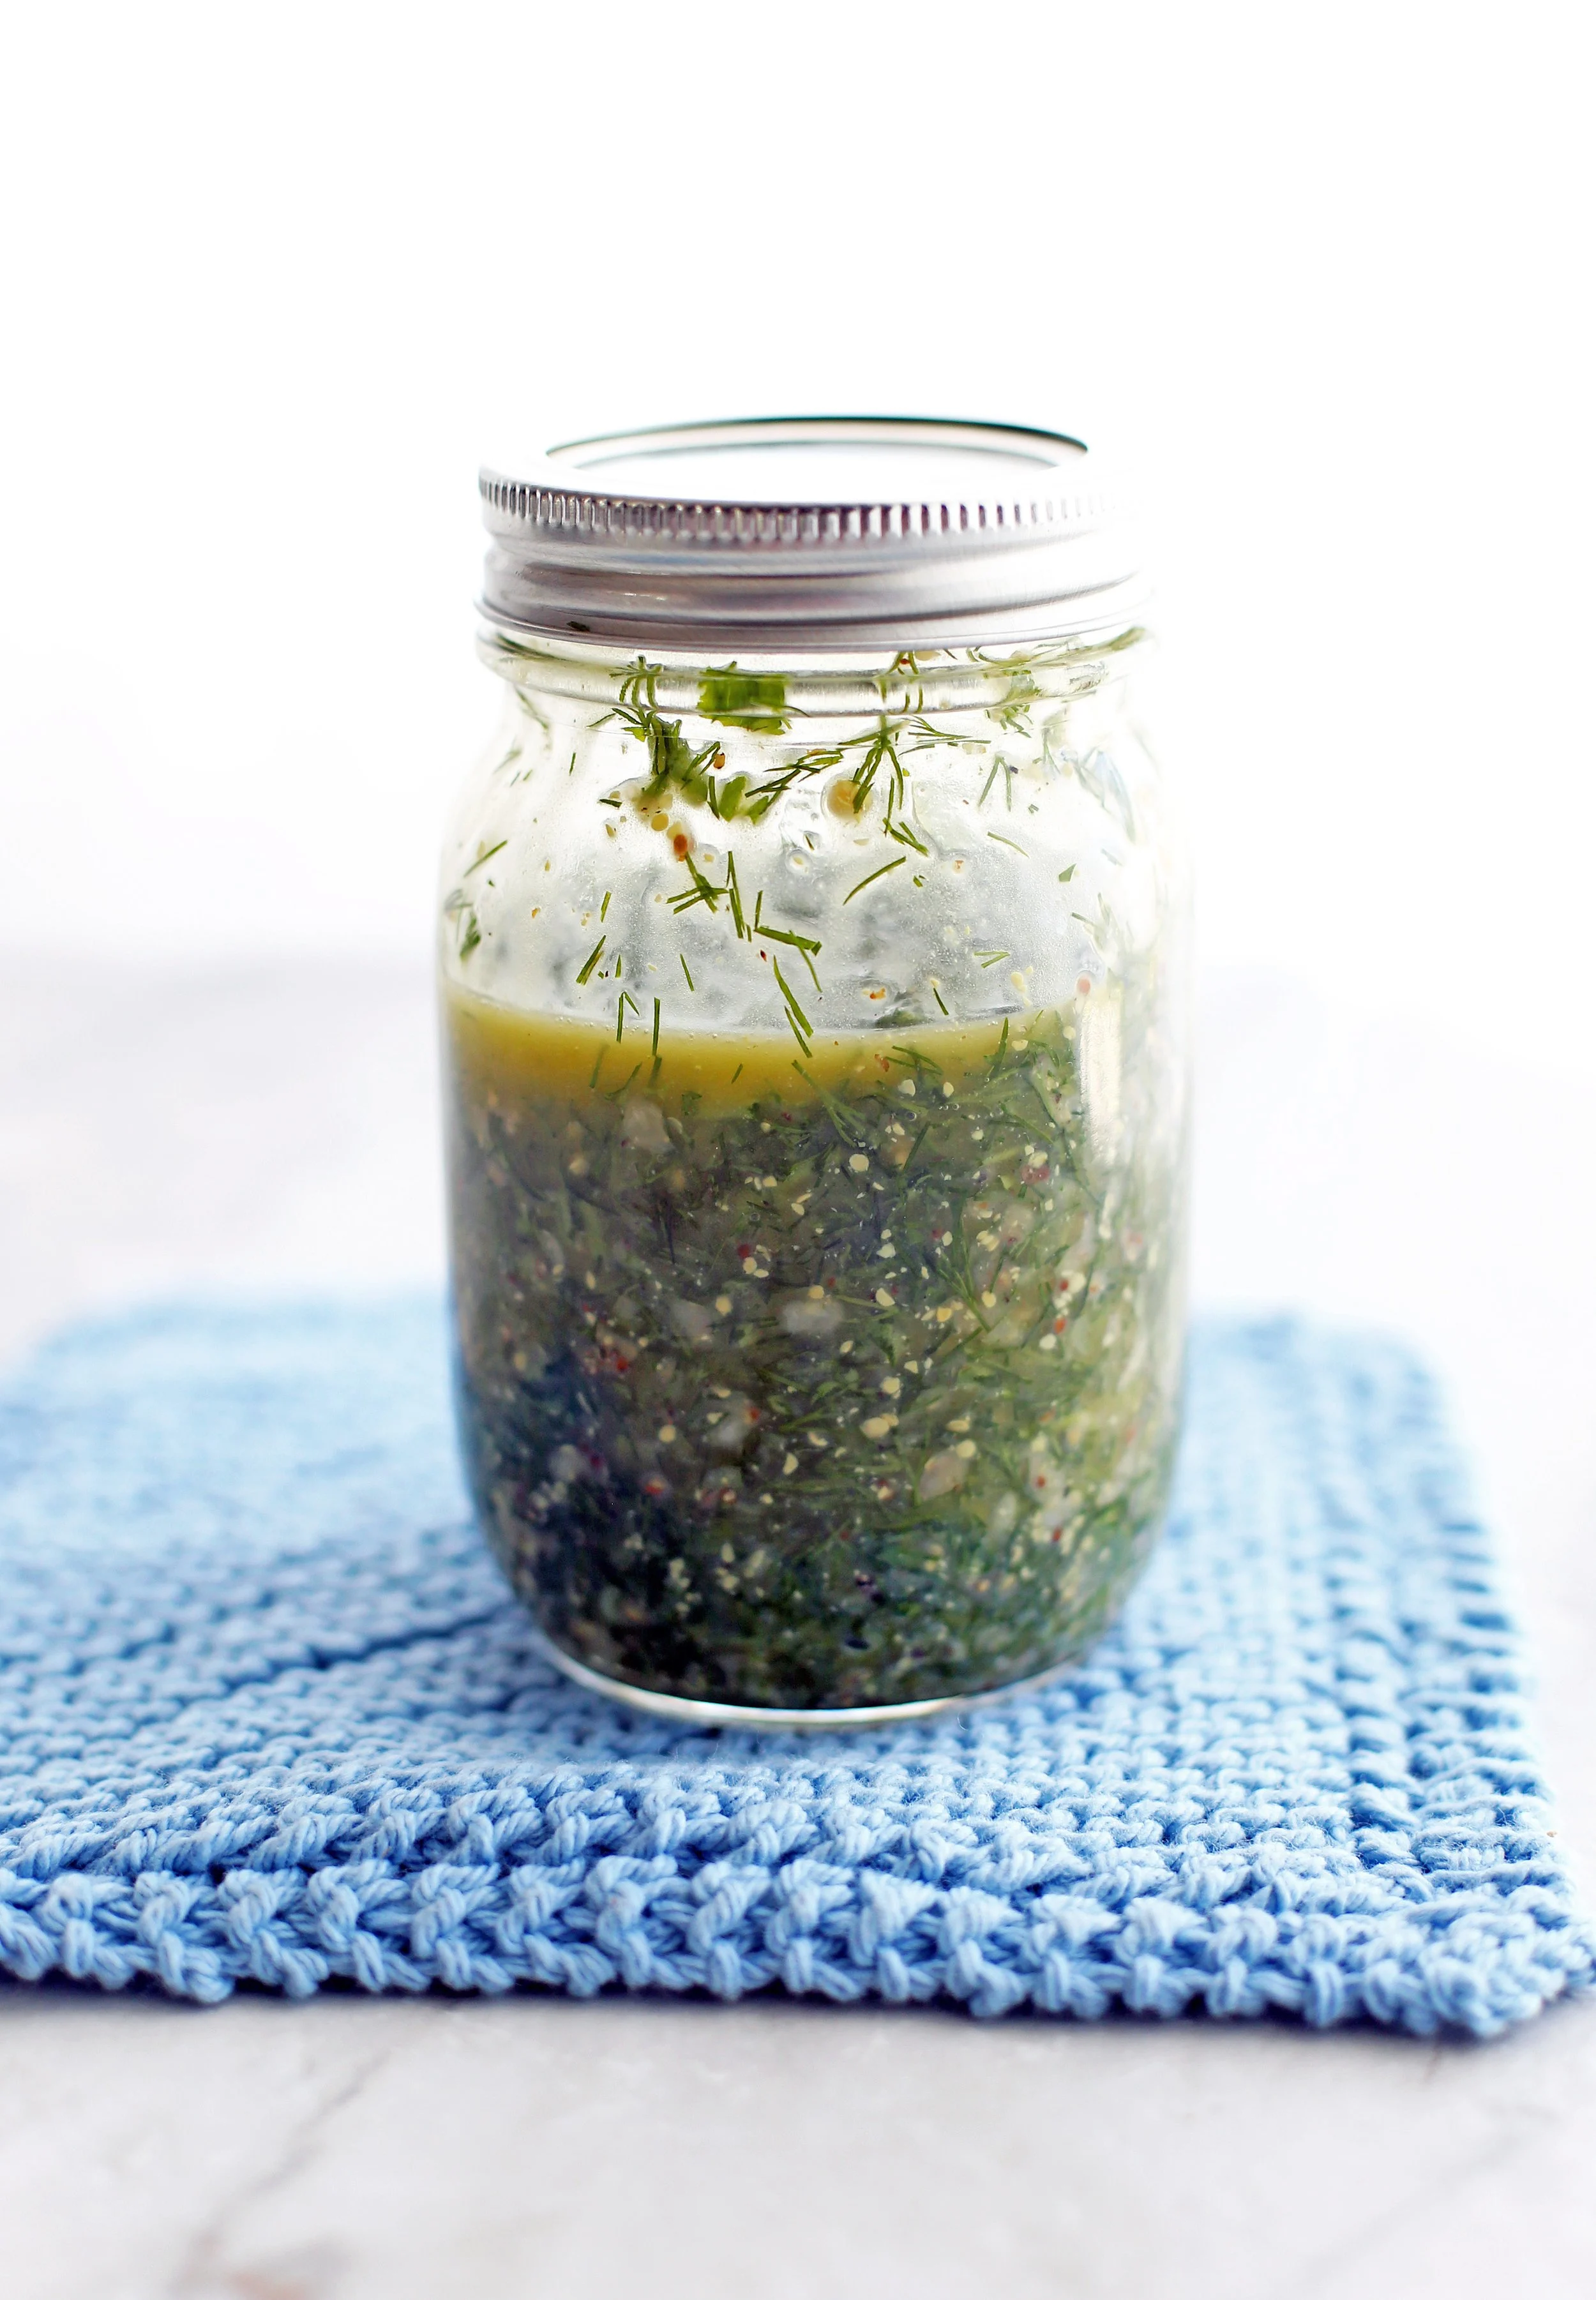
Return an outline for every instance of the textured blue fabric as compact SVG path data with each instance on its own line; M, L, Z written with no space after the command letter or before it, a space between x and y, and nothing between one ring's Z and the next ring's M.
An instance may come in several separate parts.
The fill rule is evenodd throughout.
M217 2000L244 1979L302 1996L340 1976L370 1989L698 1988L728 1997L775 1985L840 2001L959 1999L978 2012L1263 2013L1492 2032L1591 1978L1593 1954L1548 1842L1523 1732L1513 1633L1427 1378L1396 1347L1283 1323L1207 1328L1193 1343L1189 1430L1170 1531L1122 1622L1081 1669L1043 1694L940 1723L847 1738L689 1732L634 1719L567 1687L544 1662L468 1521L454 1461L438 1306L158 1312L79 1330L46 1351L0 1400L0 1967L28 1979L55 1971L116 1988L147 1974L176 1994Z

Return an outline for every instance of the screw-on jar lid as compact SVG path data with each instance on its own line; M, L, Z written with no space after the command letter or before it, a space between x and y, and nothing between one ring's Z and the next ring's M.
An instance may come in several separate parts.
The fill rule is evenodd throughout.
M537 632L682 649L734 645L754 651L928 646L1083 634L1129 621L1140 596L1134 540L1082 441L1017 426L882 417L815 417L706 422L578 441L552 449L516 477L485 468L480 479L490 542L482 606L493 623Z

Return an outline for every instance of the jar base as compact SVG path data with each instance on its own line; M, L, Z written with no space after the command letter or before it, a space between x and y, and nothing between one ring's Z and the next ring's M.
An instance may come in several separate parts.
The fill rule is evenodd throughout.
M1071 1656L1031 1677L972 1694L952 1695L915 1701L831 1709L780 1708L705 1700L658 1692L610 1678L568 1655L542 1632L535 1632L539 1648L566 1678L582 1688L656 1719L703 1729L715 1729L833 1732L915 1722L987 1707L1052 1684L1075 1664L1078 1656Z

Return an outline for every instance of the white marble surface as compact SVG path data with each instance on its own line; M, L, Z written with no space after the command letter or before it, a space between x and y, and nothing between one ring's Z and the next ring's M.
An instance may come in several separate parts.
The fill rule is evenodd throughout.
M1469 2300L1596 2290L1596 2006L1565 2006L1491 2046L1209 2023L979 2024L958 2013L645 2002L238 2000L213 2011L55 1987L0 1987L0 2286L12 2300L601 2300L645 2290L656 2300L957 2300L996 2291L1024 2300ZM1579 1081L1516 1074L1510 1049L1443 1044L1391 1020L1330 1027L1288 980L1261 976L1217 979L1205 991L1197 1273L1204 1298L1291 1303L1406 1329L1443 1366L1503 1541L1541 1674L1542 1733L1575 1864L1596 1880L1596 1448L1590 1306L1596 1273L1596 1094ZM404 972L350 965L164 978L0 959L0 1349L13 1351L76 1310L161 1291L393 1283L436 1273L441 1258L426 988Z

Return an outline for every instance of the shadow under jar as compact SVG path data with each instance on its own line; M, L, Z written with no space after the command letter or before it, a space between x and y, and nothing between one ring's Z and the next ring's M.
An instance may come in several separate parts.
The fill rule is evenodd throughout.
M1131 697L1145 637L1132 546L1078 442L1008 427L823 419L714 425L576 444L514 479L487 473L486 660L506 684L503 728L462 797L445 854L440 924L460 1429L484 1532L565 1671L635 1705L711 1721L826 1722L910 1715L1029 1680L1076 1655L1102 1627L1142 1562L1165 1507L1182 1389L1187 1109L1185 871Z

